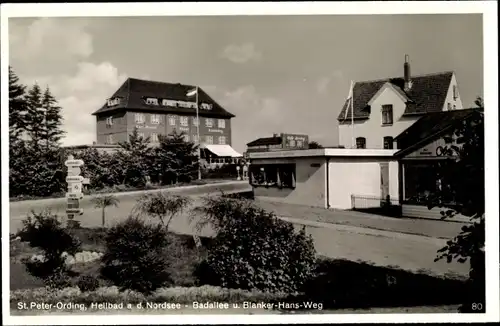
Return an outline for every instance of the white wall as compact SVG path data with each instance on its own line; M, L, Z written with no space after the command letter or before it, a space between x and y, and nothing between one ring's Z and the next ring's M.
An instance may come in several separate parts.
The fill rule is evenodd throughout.
M391 199L398 200L399 196L398 162L381 159L371 158L357 158L337 159L330 159L329 168L329 182L330 186L329 191L330 207L341 209L352 209L351 199L351 195L381 197L381 183L380 162L389 162L389 192Z
M326 157L310 158L286 158L264 159L252 159L252 164L277 164L296 163L296 185L295 189L268 187L254 187L254 197L261 199L269 199L280 202L326 208Z
M366 148L383 149L383 138L387 136L395 137L412 125L420 117L402 117L406 107L404 101L392 88L388 87L372 102L371 109L370 118L362 121L355 122L354 127L354 138L361 137L366 138ZM347 120L347 124L339 124L339 144L352 149L352 131L350 123ZM382 126L382 105L393 104L393 125L387 126Z
M443 110L448 110L448 103L450 103L452 109L453 109L453 105L455 105L455 110L460 110L464 109L461 98L460 93L460 89L458 89L457 79L456 78L455 74L453 74L452 79L450 83L450 85L444 105ZM456 100L454 99L453 92L453 86L457 86L458 94L458 96Z

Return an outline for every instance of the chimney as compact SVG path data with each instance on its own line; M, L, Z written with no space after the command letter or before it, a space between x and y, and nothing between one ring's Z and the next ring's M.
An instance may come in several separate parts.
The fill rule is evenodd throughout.
M411 89L412 85L409 60L409 55L405 55L404 72L404 90L407 91Z

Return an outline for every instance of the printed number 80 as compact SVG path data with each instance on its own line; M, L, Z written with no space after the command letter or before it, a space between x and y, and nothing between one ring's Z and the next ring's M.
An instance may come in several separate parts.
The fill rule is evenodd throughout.
M482 310L483 308L483 307L482 303L472 303L472 306L471 307L473 311Z

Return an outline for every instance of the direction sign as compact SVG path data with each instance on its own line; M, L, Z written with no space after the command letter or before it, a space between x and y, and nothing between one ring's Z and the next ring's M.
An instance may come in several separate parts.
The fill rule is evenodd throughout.
M81 171L82 170L78 167L70 167L69 166L67 175L70 176L76 176L80 175Z
M78 183L84 181L85 179L81 176L75 175L77 176L67 176L66 178L66 182L71 183Z
M81 208L68 208L67 210L66 208L66 213L69 214L77 214L82 215L83 213L83 209Z
M69 160L65 161L65 165L68 167L79 167L85 164L84 163L84 162L85 161L77 159L79 160Z
M77 182L73 183L68 183L68 189L70 193L81 193L82 189L82 183L80 182Z
M83 193L79 192L81 193L76 193L72 192L74 193L66 193L66 198L71 199L83 199Z

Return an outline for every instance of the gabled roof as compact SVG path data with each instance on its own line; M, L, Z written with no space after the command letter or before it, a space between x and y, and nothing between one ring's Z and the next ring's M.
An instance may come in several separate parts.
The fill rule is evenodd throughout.
M406 115L419 114L442 111L453 74L453 72L443 72L432 74L412 76L412 88L408 91L404 91L404 77L382 79L378 80L356 82L353 89L354 105L354 119L365 119L369 118L370 110L368 103L387 82L391 83L400 94L410 99L407 103L406 109L404 113ZM352 112L350 106L348 109L348 100L346 100L338 117L338 121L350 120ZM346 109L348 111L346 118Z
M423 146L445 133L448 130L455 126L462 121L475 114L482 111L482 109L476 108L468 109L430 113L425 115L396 137L394 139L398 144L399 151L395 155L403 155L415 149Z
M272 137L260 138L253 141L249 143L246 145L250 147L255 146L276 145L278 145L282 143L282 138L278 136L279 137Z
M193 108L175 107L165 106L161 105L161 99L192 102L194 97L187 97L186 94L197 86L153 81L132 78L128 78L114 94L111 98L121 98L120 102L117 106L108 107L106 103L92 115L99 115L106 112L121 110L136 110L164 112L168 113L195 114L196 110ZM212 110L199 110L199 115L204 116L210 116L231 118L235 116L224 109L205 92L200 87L198 97L199 103L209 103L213 105ZM146 104L144 99L150 97L160 99L160 105L150 105Z

